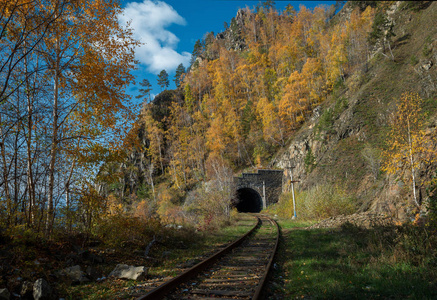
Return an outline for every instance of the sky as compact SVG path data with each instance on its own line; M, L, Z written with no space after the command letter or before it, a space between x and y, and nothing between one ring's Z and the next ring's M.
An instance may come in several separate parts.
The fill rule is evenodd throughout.
M135 1L121 0L123 11L118 20L123 24L130 21L134 32L134 37L144 44L136 49L136 58L139 62L138 69L134 72L136 84L132 84L128 89L128 93L135 97L138 93L139 84L145 77L152 84L152 98L162 90L157 83L157 75L161 70L165 69L169 75L170 83L169 89L176 88L173 81L176 68L181 62L187 69L196 40L202 39L207 33L212 31L216 34L224 31L224 22L230 24L231 19L236 16L238 9L247 7L252 8L262 1L211 0L139 0ZM319 5L328 5L335 4L335 1L275 1L276 10L281 11L290 3L298 12L300 4L311 9Z

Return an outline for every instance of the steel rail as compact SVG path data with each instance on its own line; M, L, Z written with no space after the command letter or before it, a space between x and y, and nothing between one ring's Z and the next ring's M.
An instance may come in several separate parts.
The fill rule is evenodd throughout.
M256 300L260 299L261 295L261 293L267 280L268 275L274 260L275 254L276 254L279 243L279 239L280 233L279 227L276 221L270 218L269 219L270 222L275 225L277 232L276 243L275 241L274 251L273 251L268 264L266 268L266 270L257 287L254 295L251 300Z
M155 288L146 294L137 298L137 300L154 300L161 299L170 291L175 288L179 285L187 281L212 264L220 258L229 252L244 241L260 224L260 218L256 216L257 222L250 230L237 240L203 261L199 263L177 276L163 284Z

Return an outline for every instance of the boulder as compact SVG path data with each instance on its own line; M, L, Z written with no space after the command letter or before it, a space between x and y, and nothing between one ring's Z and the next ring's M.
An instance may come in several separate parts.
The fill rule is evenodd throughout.
M144 280L147 275L147 273L148 269L146 267L142 266L134 267L136 266L129 266L125 264L118 264L115 268L109 275L110 278L112 276L120 279L137 280Z
M42 278L41 278L37 280L36 280L33 286L33 296L35 300L51 300L53 297L53 293L52 289L46 280Z
M33 299L33 284L30 282L26 281L22 284L20 293L21 299Z
M83 283L85 282L89 282L89 280L86 276L86 274L82 271L80 266L78 265L76 265L65 269L60 272L60 274L67 277L71 280L73 284Z
M0 300L9 300L10 298L10 292L5 288L1 289L0 290Z

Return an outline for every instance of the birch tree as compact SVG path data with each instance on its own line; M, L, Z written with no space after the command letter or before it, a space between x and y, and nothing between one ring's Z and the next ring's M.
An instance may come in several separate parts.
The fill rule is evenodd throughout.
M401 170L406 164L412 174L409 180L414 202L417 207L421 207L417 195L417 187L418 181L417 174L417 170L427 150L424 128L423 114L421 108L422 99L416 93L403 93L398 104L396 112L392 115L390 127L390 131L388 135L388 149L382 153L385 160L381 169L389 174L394 174Z

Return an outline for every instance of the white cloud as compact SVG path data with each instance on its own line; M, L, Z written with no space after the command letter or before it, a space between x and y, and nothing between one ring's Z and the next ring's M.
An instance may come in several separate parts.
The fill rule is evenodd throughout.
M165 69L169 72L173 72L180 63L188 65L191 55L189 52L185 52L179 53L175 50L179 41L178 37L165 28L172 24L185 25L186 23L185 19L178 14L176 10L165 2L159 1L143 0L143 3L132 2L127 5L121 15L119 15L119 20L122 24L131 21L131 26L134 30L134 37L144 44L136 49L136 58L142 64L146 65L149 71L156 74Z

